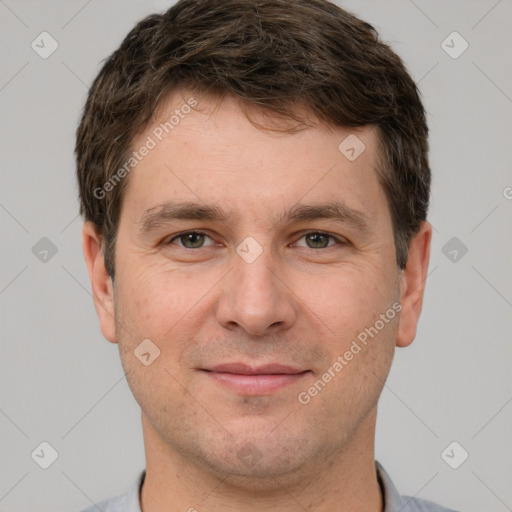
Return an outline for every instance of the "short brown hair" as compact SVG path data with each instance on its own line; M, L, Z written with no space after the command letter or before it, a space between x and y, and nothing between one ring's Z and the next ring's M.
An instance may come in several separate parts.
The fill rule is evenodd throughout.
M127 156L134 138L149 122L167 92L182 87L221 97L228 95L240 99L242 103L277 116L298 120L298 107L303 106L325 124L342 127L377 125L380 142L380 161L379 178L387 198L392 219L398 267L405 268L409 243L426 217L429 199L430 173L428 158L428 128L418 90L400 58L380 39L372 26L326 0L181 0L163 14L152 15L139 22L105 63L90 90L77 133L76 153L81 215L94 224L101 239L106 269L113 278L115 243L126 178L98 199L98 190L115 177Z

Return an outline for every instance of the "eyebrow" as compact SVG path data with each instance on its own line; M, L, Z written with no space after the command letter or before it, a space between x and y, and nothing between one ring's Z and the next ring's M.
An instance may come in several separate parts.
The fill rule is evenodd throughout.
M140 234L145 234L167 225L176 220L193 220L210 221L224 223L229 219L235 220L239 217L218 205L207 205L190 202L176 202L168 201L146 210L138 223ZM310 222L322 219L332 220L349 225L366 234L370 231L371 222L368 216L362 212L349 207L343 202L337 201L310 205L297 204L281 213L273 225L286 222Z

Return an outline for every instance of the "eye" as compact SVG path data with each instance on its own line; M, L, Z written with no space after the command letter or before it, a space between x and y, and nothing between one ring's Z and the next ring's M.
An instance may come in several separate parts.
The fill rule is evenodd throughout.
M177 235L168 241L167 244L172 244L178 241L179 243L175 244L184 248L191 249L196 249L204 247L205 239L212 239L203 232L193 231L182 233Z
M206 233L198 231L190 231L176 235L167 242L166 245L174 244L186 249L197 249L214 245L213 241L211 239ZM336 245L344 245L343 241L336 238L332 235L322 232L311 232L302 236L299 240L304 240L306 243L297 243L293 245L313 249L322 249ZM207 245L205 243L207 239L211 241Z
M306 245L296 244L298 246L305 247L313 249L321 249L329 247L337 244L341 244L342 242L331 235L321 232L311 232L302 236L300 240L305 239ZM335 243L330 243L332 241Z

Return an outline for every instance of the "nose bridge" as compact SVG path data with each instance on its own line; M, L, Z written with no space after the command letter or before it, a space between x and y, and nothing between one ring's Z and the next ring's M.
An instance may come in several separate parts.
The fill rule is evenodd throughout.
M271 303L275 300L274 296L278 293L276 272L272 269L274 266L269 255L261 255L258 259L250 263L239 257L235 264L234 274L236 280L235 285L235 289L237 300L252 303L254 308L260 308Z
M278 327L285 330L293 323L295 316L295 311L291 293L281 281L279 277L279 263L275 260L270 247L263 247L253 237L248 237L237 247L236 252L233 256L233 270L229 275L224 287L217 313L219 322L226 328L232 328L237 325L254 335L263 335L270 328L274 329Z

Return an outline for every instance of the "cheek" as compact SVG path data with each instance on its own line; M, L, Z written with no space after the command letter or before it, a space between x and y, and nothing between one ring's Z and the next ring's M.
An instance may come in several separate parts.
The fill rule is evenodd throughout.
M212 286L207 276L191 275L171 270L163 270L149 267L142 270L134 270L129 279L122 280L124 286L119 289L116 311L116 320L128 328L121 330L118 340L121 357L125 359L123 366L132 366L137 374L146 371L134 357L133 352L142 341L148 338L159 349L159 356L150 367L159 368L162 375L154 377L166 380L172 377L166 374L166 370L181 382L183 379L182 358L191 348L213 307L209 301L207 294Z
M393 358L398 327L398 317L392 307L384 308L378 313L368 311L369 307L367 303L362 311L354 311L352 317L348 309L338 324L338 329L335 334L330 336L330 342L325 344L325 348L329 353L329 361L316 377L323 382L318 383L319 388L323 388L323 383L328 382L325 391L321 391L323 406L335 410L353 409L358 410L368 410L375 405L390 369Z
M122 279L123 286L119 291L119 302L121 311L127 319L138 327L139 332L144 331L146 336L160 337L182 318L184 317L197 300L197 296L200 291L195 289L193 280L178 274L172 270L163 271L155 265L146 266L137 261L132 264L133 272L126 272Z
M395 286L387 276L383 275L382 269L368 265L363 268L347 266L336 273L321 277L315 276L304 279L304 275L298 276L294 288L310 310L314 312L335 335L339 335L343 339L350 335L355 335L358 331L370 326L375 320L389 308L398 297L398 291L394 292Z
M180 367L181 354L187 346L187 341L195 335L190 330L190 320L195 325L193 314L187 315L188 301L184 294L169 293L164 281L157 279L139 279L138 275L120 290L116 307L116 321L118 325L118 342L121 361L132 393L143 410L151 410L155 414L165 416L171 403L180 401L183 391L183 378ZM143 352L149 352L148 365L144 363ZM139 346L144 346L144 351L140 350Z

